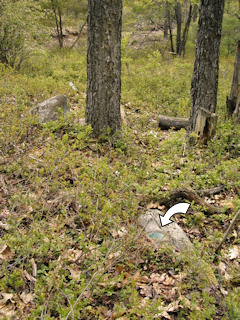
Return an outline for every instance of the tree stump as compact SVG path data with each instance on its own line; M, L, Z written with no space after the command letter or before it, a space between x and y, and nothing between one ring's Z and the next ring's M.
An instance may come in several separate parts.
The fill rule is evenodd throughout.
M215 132L217 121L217 115L203 108L199 108L197 112L196 122L195 129L195 133L199 136L199 140L201 143L205 143L213 137Z

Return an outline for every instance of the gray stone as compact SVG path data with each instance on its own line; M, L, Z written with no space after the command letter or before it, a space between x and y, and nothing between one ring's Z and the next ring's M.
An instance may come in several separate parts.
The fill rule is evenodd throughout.
M51 98L40 103L30 111L34 114L38 116L40 124L41 123L45 123L49 121L54 121L58 119L59 117L59 109L65 114L70 111L70 110L67 103L67 99L65 95L58 95Z
M159 215L165 215L160 210L154 209L150 209L144 214L140 216L139 221L141 225L145 230L149 237L157 243L161 242L161 243L174 246L180 251L193 250L193 245L185 233L178 224L174 222L166 226L161 227Z

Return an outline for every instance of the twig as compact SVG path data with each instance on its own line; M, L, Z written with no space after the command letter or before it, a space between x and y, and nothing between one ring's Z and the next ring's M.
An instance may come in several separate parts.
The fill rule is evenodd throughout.
M239 210L233 219L226 232L222 240L215 251L215 253L218 253L221 248L223 244L226 240L229 234L233 228L236 223L238 218L240 214L240 210Z

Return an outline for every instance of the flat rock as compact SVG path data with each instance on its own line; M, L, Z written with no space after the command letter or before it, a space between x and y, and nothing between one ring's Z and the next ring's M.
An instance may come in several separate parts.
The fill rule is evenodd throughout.
M165 215L160 210L156 209L150 209L144 214L140 216L139 221L141 225L145 230L149 237L153 239L156 242L166 243L167 244L176 247L180 251L193 250L193 245L186 234L178 224L174 222L166 226L161 227L159 215Z
M65 114L71 110L68 106L67 99L65 95L58 95L51 98L40 103L30 111L34 114L38 116L40 124L41 123L45 123L49 121L54 121L58 119L59 117L59 109Z

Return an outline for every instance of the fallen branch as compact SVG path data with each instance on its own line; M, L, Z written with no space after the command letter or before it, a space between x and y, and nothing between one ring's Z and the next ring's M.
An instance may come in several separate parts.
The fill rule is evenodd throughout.
M217 214L224 213L226 209L222 208L216 207L209 204L194 191L188 189L182 188L183 189L178 189L170 193L171 194L167 197L162 198L158 201L163 205L164 205L168 206L169 204L176 203L176 199L186 199L190 201L194 201L195 203L200 205L205 208L205 211L209 214L214 214L219 213Z
M220 185L220 186L208 189L197 191L197 195L198 194L202 196L209 196L214 195L219 193L225 189L225 186L224 185Z
M233 228L236 223L238 218L240 215L240 210L239 210L233 219L226 232L222 240L215 251L215 253L218 253L220 250L223 244L226 240L229 234Z
M186 118L182 118L172 117L164 116L160 115L159 118L159 127L162 129L167 130L173 127L174 129L179 130L182 128L187 128L189 125L189 120Z

